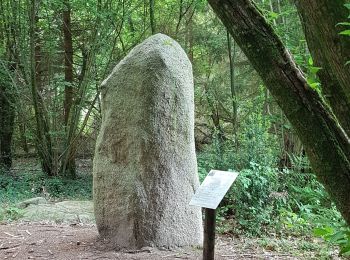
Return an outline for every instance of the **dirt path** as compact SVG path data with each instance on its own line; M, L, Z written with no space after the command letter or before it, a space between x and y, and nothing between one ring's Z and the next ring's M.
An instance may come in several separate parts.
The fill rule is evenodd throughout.
M14 224L0 225L0 259L73 259L126 259L124 260L135 259L165 260L172 259L201 259L201 249L191 248L184 248L169 250L162 250L151 248L144 248L138 251L115 251L107 249L105 241L99 240L97 231L94 225L81 224L71 225L62 225L43 223L12 223ZM290 253L282 253L275 251L277 249L272 247L262 248L259 244L257 240L249 240L233 239L228 237L220 236L217 239L216 252L216 259L311 259L317 259L313 252L307 255L298 256L294 256Z

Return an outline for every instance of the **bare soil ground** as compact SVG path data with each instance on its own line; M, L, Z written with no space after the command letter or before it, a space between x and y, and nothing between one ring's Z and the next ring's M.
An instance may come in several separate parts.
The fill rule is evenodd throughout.
M64 260L69 259L123 259L127 260L132 259L150 259L154 260L181 259L201 259L202 250L198 248L183 248L167 249L143 248L139 250L129 251L116 251L110 248L107 241L103 241L99 239L95 225L81 224L61 225L43 222L39 223L23 223L0 225L0 259L60 259ZM223 259L227 260L232 259L320 259L316 252L311 251L307 252L299 252L297 246L298 242L294 244L292 240L284 242L295 248L290 248L293 253L283 252L276 247L277 244L271 240L265 247L260 246L261 242L256 239L243 239L233 238L226 236L218 236L216 242L216 259ZM329 259L339 259L335 256L329 256Z

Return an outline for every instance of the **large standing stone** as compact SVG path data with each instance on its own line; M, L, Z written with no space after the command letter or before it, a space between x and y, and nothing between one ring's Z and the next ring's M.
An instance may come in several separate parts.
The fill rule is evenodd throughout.
M109 76L102 84L102 124L96 146L93 170L94 174L94 202L96 223L101 236L111 239L114 244L123 248L139 248L145 246L171 247L176 246L197 245L201 243L202 237L201 214L199 208L187 205L198 185L194 139L194 104L193 81L191 64L182 48L172 39L160 33L149 38L135 48L117 65Z

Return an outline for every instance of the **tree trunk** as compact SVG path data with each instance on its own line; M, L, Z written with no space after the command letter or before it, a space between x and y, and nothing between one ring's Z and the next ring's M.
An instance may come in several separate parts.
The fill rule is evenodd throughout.
M1 124L0 131L0 169L7 171L11 168L12 164L12 153L11 149L12 145L12 136L14 128L15 108L15 100L10 77L7 75L7 72L3 73L0 70L0 126Z
M234 65L235 59L235 42L233 42L233 50L232 48L232 44L231 37L228 31L227 32L227 36L228 54L229 58L230 76L230 86L232 102L232 122L234 137L236 132L237 114L237 104L236 99L237 101L236 95L236 91L234 77L235 69Z
M149 5L150 19L151 31L152 35L155 34L155 25L154 10L154 1L156 0L149 0Z
M69 149L69 156L64 157L61 168L61 175L71 178L75 178L76 171L75 162L75 149L70 149L69 146L70 146L69 127L68 125L70 121L69 119L73 102L74 93L73 84L73 46L71 26L71 9L69 0L64 0L63 21L64 48L65 58L64 56L65 68L65 89L64 112L64 120L66 136L65 139L65 149Z
M24 115L22 114L20 119L18 115L17 117L18 129L20 137L21 143L22 148L25 153L28 154L29 152L28 142L26 134L26 124L24 120L23 119Z
M338 34L346 28L336 24L347 21L348 11L344 6L346 0L295 0L296 5L302 22L305 35L309 49L312 55L315 66L322 68L317 73L321 81L322 90L337 118L349 137L350 135L350 66L345 66L345 63L350 60L350 37Z
M193 19L193 15L191 15L191 16L187 22L188 26L187 27L187 31L188 49L188 55L191 62L194 68L195 63L194 65L194 45L193 28L193 23L194 23ZM194 11L193 12L194 14Z
M350 190L350 140L327 105L316 91L312 90L308 85L303 74L296 65L288 51L272 28L266 21L255 5L250 0L208 0L210 4L254 67L277 102L293 126L304 145L314 171L332 197L339 210L348 224L350 224L350 202L349 198Z
M73 101L73 71L73 48L71 28L71 12L69 0L64 0L63 20L63 24L64 46L64 61L65 87L64 111L64 123L67 127L70 112Z
M47 112L44 106L44 103L41 94L42 87L41 80L41 72L40 70L41 66L40 41L39 36L40 34L37 26L38 18L38 3L36 0L32 0L30 6L30 45L31 57L30 61L31 65L31 89L33 100L33 104L35 113L36 125L36 145L37 149L41 162L43 171L50 176L55 175L55 169L53 169L52 154L53 156L51 138Z
M2 23L0 29L3 41L5 51L0 63L0 168L6 169L6 171L10 169L12 165L12 138L14 130L16 109L16 103L18 99L15 86L14 85L13 76L18 68L19 62L18 37L18 24L17 19L19 16L18 11L15 7L13 2L6 3L6 11L2 2L0 3L0 7ZM11 16L8 16L9 12L11 12Z

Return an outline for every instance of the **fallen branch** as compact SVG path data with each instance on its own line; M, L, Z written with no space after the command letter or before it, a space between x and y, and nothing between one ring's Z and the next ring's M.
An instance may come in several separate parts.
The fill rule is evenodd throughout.
M24 232L26 232L29 236L33 235L27 230L19 230L17 231Z
M138 250L132 250L124 251L124 253L132 254L136 254L144 252L151 253L151 250L149 249L142 249Z
M3 245L2 247L3 243L0 248L0 250L5 250L15 248L20 246L21 245L23 244L18 244L6 246L3 247Z
M2 232L5 234L14 238L23 238L23 236L19 236L15 235L12 234L7 232Z

